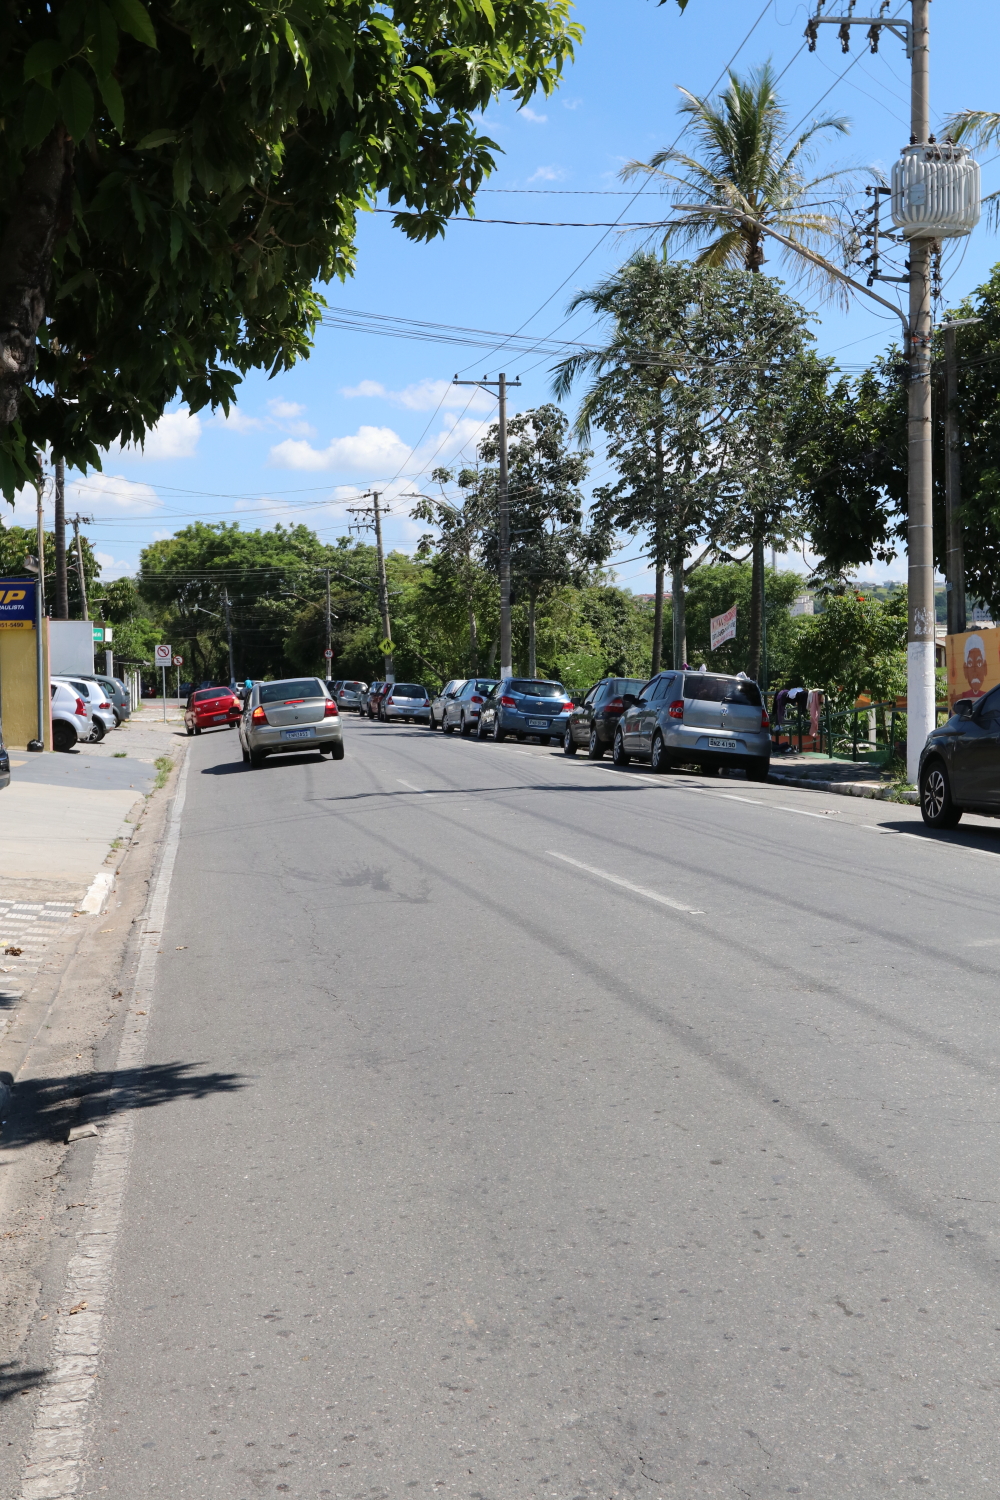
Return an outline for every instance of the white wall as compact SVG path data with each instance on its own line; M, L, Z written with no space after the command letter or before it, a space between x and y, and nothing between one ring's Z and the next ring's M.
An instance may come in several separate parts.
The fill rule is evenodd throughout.
M95 670L94 657L93 626L91 621L49 620L50 655L50 670L53 675L87 674L92 676Z

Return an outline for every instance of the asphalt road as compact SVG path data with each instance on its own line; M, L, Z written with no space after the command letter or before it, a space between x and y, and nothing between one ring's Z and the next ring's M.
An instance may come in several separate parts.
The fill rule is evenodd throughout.
M83 1493L118 1499L458 1496L469 1500L806 1495L826 1500L910 1493L994 1497L1000 1485L999 1156L1000 826L972 819L951 836L924 836L915 809L729 780L623 772L536 746L482 744L350 719L343 763L298 759L245 771L232 732L195 741L146 1061L175 1082L139 1113Z

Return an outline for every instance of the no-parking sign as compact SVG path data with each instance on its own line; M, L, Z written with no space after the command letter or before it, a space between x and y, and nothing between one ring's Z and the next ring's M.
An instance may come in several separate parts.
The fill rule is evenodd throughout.
M159 644L155 646L154 655L155 665L166 666L171 665L172 659L172 647L168 644Z

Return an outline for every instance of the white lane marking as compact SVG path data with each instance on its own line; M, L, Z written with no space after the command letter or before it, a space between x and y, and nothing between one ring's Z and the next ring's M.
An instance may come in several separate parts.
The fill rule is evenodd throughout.
M829 818L831 816L836 816L836 810L831 810L825 811L821 813L812 812L807 810L788 807L782 805L774 804L775 810L780 810L791 813L823 819Z
M90 1189L85 1194L88 1205L68 1267L62 1308L84 1306L81 1312L60 1314L52 1342L53 1363L39 1401L19 1500L69 1500L78 1493L89 1436L89 1405L95 1393L105 1311L108 1302L129 1168L135 1115L131 1094L145 1055L157 957L178 844L189 762L185 757L171 813L160 867L144 916L140 950L126 1026L117 1058L117 1075L122 1081L111 1094L100 1133Z
M546 853L592 875L617 885L645 898L687 914L702 915L706 913L700 909L695 909L663 895L633 883L621 877L592 866L555 851L546 851Z
M754 799L738 796L734 794L723 794L715 794L723 800L732 800L749 805L764 806L769 805L759 799Z
M406 781L401 778L396 778L397 782L401 785L412 791L421 795L434 795L434 793L417 787Z

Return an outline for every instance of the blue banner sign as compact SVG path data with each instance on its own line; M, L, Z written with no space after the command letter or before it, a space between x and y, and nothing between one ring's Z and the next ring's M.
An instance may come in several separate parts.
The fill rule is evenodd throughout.
M32 578L0 578L0 628L17 629L33 629L35 622L36 594L37 580Z

